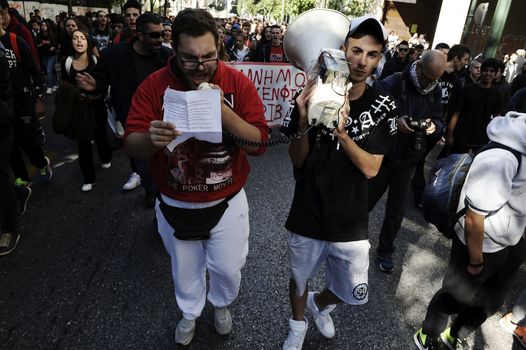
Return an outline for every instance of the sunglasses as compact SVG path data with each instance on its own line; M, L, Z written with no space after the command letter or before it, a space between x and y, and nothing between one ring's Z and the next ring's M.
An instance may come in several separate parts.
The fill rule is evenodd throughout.
M163 32L142 32L143 34L148 36L153 39L158 39L165 34L164 30Z
M401 52L407 52L410 50L407 48L399 48L398 50Z

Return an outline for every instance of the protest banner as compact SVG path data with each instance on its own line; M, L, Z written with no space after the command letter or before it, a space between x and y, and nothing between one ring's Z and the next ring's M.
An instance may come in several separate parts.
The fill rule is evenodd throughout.
M279 127L290 109L290 101L298 90L301 89L306 82L306 77L304 73L290 64L284 63L237 62L233 62L229 64L244 73L255 85L265 108L265 116L269 127Z

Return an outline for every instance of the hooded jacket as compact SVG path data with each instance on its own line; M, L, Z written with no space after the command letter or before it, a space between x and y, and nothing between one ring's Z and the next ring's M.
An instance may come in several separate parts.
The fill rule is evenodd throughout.
M504 117L496 117L488 124L487 133L490 140L507 146L521 153L522 157L520 164L514 154L505 149L495 148L479 153L475 158L470 168L461 193L458 210L462 209L466 205L473 211L486 217L484 221L485 236L484 234L483 253L493 253L517 244L524 233L526 226L526 114L509 113ZM462 217L454 228L461 241L465 244L464 223L465 217Z

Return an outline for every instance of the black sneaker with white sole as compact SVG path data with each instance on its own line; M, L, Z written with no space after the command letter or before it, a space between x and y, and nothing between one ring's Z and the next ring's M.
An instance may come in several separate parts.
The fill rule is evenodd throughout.
M21 236L17 233L1 233L0 236L0 256L4 256L7 255L13 251L16 247Z

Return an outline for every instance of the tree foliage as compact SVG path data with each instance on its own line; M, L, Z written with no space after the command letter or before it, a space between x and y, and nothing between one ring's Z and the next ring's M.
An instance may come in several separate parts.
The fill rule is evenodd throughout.
M373 0L285 0L284 15L288 17L294 17L308 10L316 7L320 5L324 5L328 8L337 10L352 16L360 16L364 14L368 11ZM250 15L254 16L259 15L277 20L281 19L283 0L239 0L239 9L241 14Z

